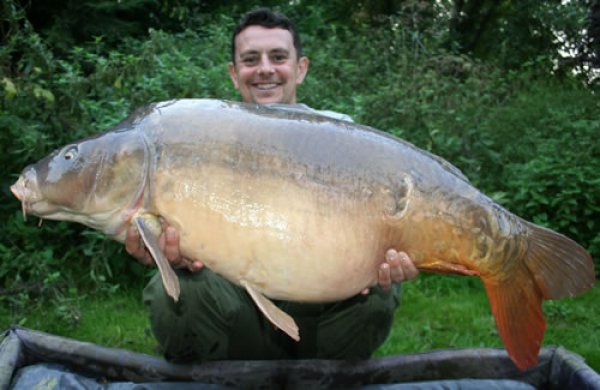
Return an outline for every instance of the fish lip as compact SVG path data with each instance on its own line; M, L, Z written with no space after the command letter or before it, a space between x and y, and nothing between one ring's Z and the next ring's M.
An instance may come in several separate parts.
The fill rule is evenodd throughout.
M17 182L10 186L10 190L13 194L21 203L23 216L24 220L27 220L27 215L34 211L35 207L42 199L36 195L35 187L37 186L37 182L35 179L35 175L32 179L29 170L27 173L23 174L18 178Z
M27 219L27 214L31 209L31 205L26 199L27 195L26 194L26 188L23 183L25 181L23 177L19 177L18 181L14 184L10 186L10 190L17 199L21 202L23 219L25 222Z
M10 190L17 199L22 202L23 200L23 187L19 185L19 183L21 180L21 178L19 178L19 180L14 184L10 186Z
M14 196L20 201L29 203L36 200L34 195L34 191L30 188L35 185L35 180L31 180L28 178L29 174L23 174L18 178L17 182L10 186L10 189Z

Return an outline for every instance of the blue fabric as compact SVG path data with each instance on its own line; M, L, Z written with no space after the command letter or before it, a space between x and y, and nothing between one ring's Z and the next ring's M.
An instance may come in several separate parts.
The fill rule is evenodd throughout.
M15 390L50 389L91 390L95 389L120 390L145 390L190 389L211 390L232 389L226 386L193 382L167 382L145 383L123 382L106 383L103 378L95 378L78 373L72 373L63 366L55 364L36 364L22 369L18 372L11 387ZM520 390L530 390L536 388L526 383L513 380L471 379L462 379L460 380L447 380L394 384L369 385L361 388L367 390L478 390L482 389L491 390L501 390L505 389Z
M53 364L36 364L20 369L14 379L11 388L12 390L51 389L88 390L148 390L189 389L211 390L232 389L229 387L221 385L197 383L162 382L150 383L118 382L108 383L102 378L95 378L78 373L71 372L61 365Z

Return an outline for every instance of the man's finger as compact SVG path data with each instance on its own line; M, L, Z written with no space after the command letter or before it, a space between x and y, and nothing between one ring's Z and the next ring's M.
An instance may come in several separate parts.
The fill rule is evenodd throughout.
M153 261L150 256L144 245L140 235L138 231L134 226L130 226L126 231L125 246L126 251L132 256L136 258L140 263L147 265L152 265Z
M188 269L193 272L196 272L200 270L204 267L204 264L201 262L197 260L189 260L188 265Z
M403 277L407 280L413 279L417 277L419 273L418 269L416 267L409 257L405 252L400 252L398 257L403 271Z
M138 232L136 228L132 226L131 226L127 229L126 233L125 244L126 251L130 254L136 253L139 249L140 244L139 243L140 237Z
M164 251L165 255L172 265L179 265L181 262L181 256L179 246L179 236L177 231L173 226L168 226L164 232L165 240L165 244Z
M389 290L391 287L392 281L390 272L390 268L389 264L384 262L380 266L378 272L378 282L380 287L384 290Z
M406 277L403 268L401 261L400 254L391 248L386 254L386 261L389 266L391 282L394 283L398 283L404 281Z

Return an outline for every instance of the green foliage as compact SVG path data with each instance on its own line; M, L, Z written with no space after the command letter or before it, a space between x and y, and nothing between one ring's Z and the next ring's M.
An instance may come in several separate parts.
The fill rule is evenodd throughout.
M580 88L561 85L563 90L557 95L555 85L532 85L528 95L520 95L499 111L494 122L494 144L500 145L508 138L514 137L517 143L498 147L503 169L499 173L504 180L495 185L497 190L504 194L504 203L522 216L539 224L550 227L576 239L590 250L597 260L599 255L600 229L598 223L600 215L600 148L597 137L600 132L600 121L596 114L600 105L588 92ZM487 180L490 186L494 185L492 180Z

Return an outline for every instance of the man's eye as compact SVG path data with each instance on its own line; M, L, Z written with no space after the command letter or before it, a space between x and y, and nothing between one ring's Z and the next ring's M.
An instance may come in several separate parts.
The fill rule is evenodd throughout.
M280 55L274 55L272 58L274 62L283 62L287 60L287 56L283 54L278 54Z
M245 65L253 65L257 63L257 58L253 57L246 57L248 58L243 58L242 61Z

